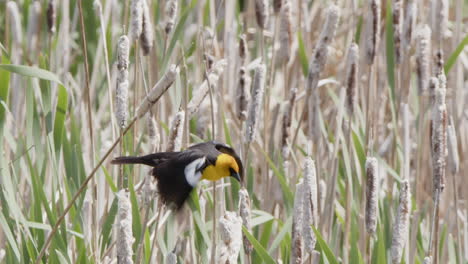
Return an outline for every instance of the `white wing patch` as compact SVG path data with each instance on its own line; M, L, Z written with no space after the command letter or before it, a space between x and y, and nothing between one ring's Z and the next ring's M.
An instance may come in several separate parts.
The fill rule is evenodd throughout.
M185 167L184 171L185 177L188 183L193 187L197 185L200 180L202 176L202 172L198 171L205 163L206 159L206 157L202 157L195 160L190 163Z

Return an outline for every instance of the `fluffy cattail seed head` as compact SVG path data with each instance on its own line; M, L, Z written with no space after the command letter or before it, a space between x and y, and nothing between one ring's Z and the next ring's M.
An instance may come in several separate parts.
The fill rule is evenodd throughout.
M169 252L166 257L165 262L167 264L177 264L177 257L175 253L171 252Z
M434 34L432 35L434 39L434 43L441 44L442 40L450 34L448 27L448 19L449 5L448 0L432 0L430 8L431 8L431 27Z
M326 63L328 52L328 46L331 42L335 35L340 15L340 10L338 6L333 4L328 7L327 11L326 20L313 53L311 61L309 66L309 70L307 80L307 89L314 90L318 83L319 75L323 69Z
M117 121L119 127L123 129L126 125L128 117L128 91L129 83L128 78L129 46L129 39L125 36L121 36L118 41L117 54L118 59L117 64L118 72L116 90L116 102L115 100L116 108L115 113Z
M283 158L283 159L287 159L289 155L289 148L287 144L290 137L290 132L292 117L292 113L293 111L297 93L297 88L294 88L290 90L290 94L289 101L288 101L283 115L281 143L281 147Z
M288 61L290 57L291 51L291 45L293 37L292 34L292 26L291 9L291 5L289 1L285 0L285 1L281 9L280 24L279 35L278 33L279 39L279 49L277 53L278 61L279 63L283 63Z
M415 28L417 17L417 8L416 1L408 1L405 11L405 17L403 25L403 48L407 50L411 49L410 48L413 37L413 35Z
M133 263L132 257L133 253L132 245L134 241L132 230L132 212L131 203L129 199L129 194L126 190L122 190L117 194L118 202L118 210L117 235L117 255L118 263L129 264Z
M153 152L157 152L159 148L160 141L160 137L158 129L156 122L149 112L147 115L147 130L149 142L152 147Z
M422 95L427 88L430 72L431 45L431 31L428 25L424 25L419 27L416 35L416 67L417 79L418 95Z
M423 264L432 264L432 256L428 256L424 258Z
M47 10L47 17L46 15L47 21L48 31L51 33L55 33L56 28L55 27L55 20L56 16L55 7L55 0L49 0Z
M307 157L305 162L304 173L304 199L303 197L304 207L303 211L304 215L303 222L303 227L304 243L306 251L312 253L315 247L316 241L315 233L313 232L312 225L316 226L318 223L318 212L317 208L318 204L317 199L317 188L316 173L315 164L313 160L309 157Z
M21 18L18 7L17 3L14 1L8 1L6 5L6 10L9 15L11 32L9 33L12 38L13 45L20 46L24 43L22 43L22 38L23 34L22 33Z
M248 106L250 98L250 93L251 79L249 75L249 74L244 67L241 67L239 71L239 81L237 89L236 108L237 115L239 119L240 120L244 121L248 118L247 117Z
M266 29L268 17L269 8L268 1L266 0L255 0L255 11L256 19L258 26L262 29Z
M38 35L40 27L41 11L41 3L38 1L33 1L29 9L28 24L27 34L28 44L28 48L31 57L34 56L34 49L35 51L37 45Z
M398 66L401 62L402 54L402 47L401 43L402 41L403 19L403 1L401 0L393 0L393 4L392 8L393 14L393 24L394 42L395 58L395 62Z
M377 220L378 202L377 198L378 189L377 191L378 175L378 162L376 158L372 157L368 157L366 161L366 212L365 217L366 229L369 234L374 234L376 230L377 224Z
M117 67L119 71L128 70L129 62L129 53L130 45L129 40L127 36L124 35L119 38L118 42L117 51Z
M368 0L369 8L369 13L367 17L368 19L366 23L366 28L365 35L366 33L365 48L365 53L366 63L369 65L373 64L376 53L377 48L379 44L380 32L381 0Z
M142 2L147 0L132 0L131 3L130 10L131 8L131 13L130 24L129 35L132 42L139 39L143 29L143 5L145 4Z
M346 93L346 108L350 116L352 116L354 112L356 106L357 96L358 72L359 47L356 43L352 43L348 49L348 53L346 65L346 75L345 79Z
M175 0L168 0L166 4L166 11L165 9L166 21L165 30L166 34L169 34L172 30L174 26L177 12L178 6L177 1Z
M453 120L454 119L450 118L448 128L447 126L448 147L448 156L449 166L452 174L454 175L458 173L459 169L459 160L458 147L456 133Z
M153 27L150 15L150 11L147 3L146 0L143 0L143 4L142 5L143 9L142 24L142 32L140 36L141 45L143 52L144 56L148 55L153 45L154 38Z
M175 116L172 122L169 139L168 144L166 151L169 152L180 151L182 143L183 131L183 127L185 116L185 112L183 111L179 111Z
M292 236L291 243L292 241L291 250L291 259L290 263L298 264L302 264L303 252L303 247L304 245L303 240L302 229L303 225L304 205L304 183L302 179L300 181L296 186L296 189L294 203L294 208L292 230Z
M392 263L400 263L402 256L404 248L407 242L409 223L410 209L410 191L409 184L408 180L404 180L401 184L400 190L399 205L398 210L394 224L393 231L392 244L391 249Z
M287 0L273 0L273 5L274 13L277 14L279 13L282 7L283 3L283 1L289 1Z
M251 225L251 205L250 198L248 192L245 188L242 188L239 192L239 215L240 215L242 219L242 223L246 228L246 229L250 231ZM246 236L243 236L243 240L244 250L247 254L249 254L253 251L253 247L249 240L248 240Z
M243 33L240 37L239 42L239 56L241 60L241 64L243 65L244 64L246 59L248 55L248 48L247 44L246 37Z
M445 186L445 173L447 149L447 110L445 102L446 88L446 79L444 73L438 75L439 87L435 91L435 98L432 113L432 136L431 140L432 146L433 180L434 186L434 192L435 194L437 189L441 194ZM436 199L435 195L433 199Z
M265 87L266 71L266 66L262 63L256 67L254 76L253 85L253 100L250 106L248 117L246 125L246 139L249 143L253 141L257 129L258 121L260 118L260 110L263 103L263 96Z
M237 259L239 254L242 243L242 219L235 212L231 212L227 211L224 216L219 219L219 225L221 241L218 250L218 257L217 259L218 263L237 263Z

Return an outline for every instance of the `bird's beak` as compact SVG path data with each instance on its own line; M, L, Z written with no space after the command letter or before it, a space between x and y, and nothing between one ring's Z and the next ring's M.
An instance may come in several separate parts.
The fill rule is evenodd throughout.
M239 182L241 182L241 179L239 173L238 173L232 169L230 170L231 174L230 176L234 178Z

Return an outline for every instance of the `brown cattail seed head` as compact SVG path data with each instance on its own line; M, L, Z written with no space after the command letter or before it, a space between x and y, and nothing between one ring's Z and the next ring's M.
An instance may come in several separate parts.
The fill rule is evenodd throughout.
M239 192L239 215L240 215L242 219L242 223L245 227L246 229L250 231L251 227L251 205L250 198L248 192L245 188L242 188ZM249 240L248 240L246 236L243 236L243 240L244 250L247 254L249 254L253 251L253 247Z
M290 1L286 0L282 7L281 12L280 20L279 39L279 49L277 53L278 62L283 63L288 61L290 57L291 51L291 45L293 37L292 34L292 25L291 10L291 6Z
M302 235L303 220L304 202L304 183L301 178L300 183L296 184L296 189L294 203L294 210L293 217L291 246L292 250L291 255L291 259L290 263L298 264L302 264L303 250L304 245Z
M357 96L358 72L359 47L356 43L352 43L348 49L348 53L346 67L345 88L346 86L346 108L350 116L352 116L354 112L356 106Z
M239 56L241 60L241 64L244 64L246 59L248 55L248 48L247 44L246 37L243 33L240 37L239 42Z
M260 118L260 110L263 103L263 96L265 87L266 71L266 66L262 63L256 67L254 76L253 85L252 92L253 90L253 100L250 106L248 117L246 125L246 141L249 143L253 141L257 129L258 121Z
M413 37L413 35L415 28L417 17L417 6L415 1L408 1L405 11L405 17L403 25L403 48L407 50L411 49L410 48Z
M392 244L391 249L392 263L400 263L405 245L409 242L407 241L409 224L410 208L410 191L409 184L408 180L404 180L401 184L400 190L399 205L398 210L394 224L393 231Z
M231 212L227 211L224 216L219 219L219 228L221 240L218 249L218 254L217 263L237 263L237 259L239 254L242 243L242 219L235 212Z
M450 170L453 175L457 174L459 170L459 160L458 147L456 133L453 120L451 117L447 130L448 144L448 158Z
M268 17L269 8L267 0L255 0L255 11L256 19L258 26L262 29L266 29Z
M153 46L154 37L153 30L153 26L151 20L149 7L146 1L147 0L143 0L143 4L142 5L143 9L142 24L142 32L140 36L141 46L143 51L143 55L148 55L150 51Z
M134 241L132 230L132 212L131 203L129 199L129 193L122 189L117 195L118 199L118 210L117 235L117 245L116 243L117 251L117 255L118 263L129 264L133 264L133 258L132 260L133 252L132 245Z
M435 194L437 189L441 194L445 186L445 173L447 149L447 110L445 102L446 86L446 79L444 73L438 75L439 87L435 91L435 99L432 112L432 136L431 140L432 144L432 156L433 172L434 192Z
M243 66L239 70L239 81L237 91L236 110L239 120L246 121L247 117L248 106L250 98L250 91L251 79L249 75L249 74Z
M131 3L131 8L130 6L131 12L130 25L129 36L132 42L139 39L143 29L143 1L147 1L145 0L132 0Z
M317 190L316 171L314 161L309 157L307 157L305 162L304 173L304 196L303 200L304 204L304 211L303 209L304 217L303 228L302 233L304 237L304 243L306 250L310 253L312 253L315 247L316 241L315 233L313 232L312 225L316 226L318 223L318 212L317 208L318 204L317 199Z
M289 1L287 0L273 0L273 5L274 13L277 14L279 13L282 7L283 3L283 1Z
M402 41L403 19L403 1L401 0L393 0L393 5L392 9L393 13L393 24L394 42L395 58L395 62L398 66L401 62L402 54L402 47L401 43Z
M435 92L439 87L439 80L435 77L431 77L429 80L428 86L429 94L431 99L430 100L431 104L434 104L435 100Z
M377 195L378 191L377 188L378 178L379 180L378 173L378 162L376 158L372 157L368 157L366 161L366 210L365 217L366 229L369 234L374 234L376 230L377 224L377 218L378 204Z
M377 48L379 44L380 32L381 0L368 0L369 8L369 14L367 17L368 19L366 23L366 28L365 35L366 33L365 48L365 53L366 63L369 65L373 64L376 53Z
M128 117L128 91L129 83L128 78L129 46L130 48L129 39L125 36L121 36L118 41L117 54L118 61L117 64L118 71L116 91L116 108L115 113L117 121L119 127L123 129L126 125Z
M331 42L334 37L338 23L340 15L340 10L338 6L333 4L328 7L327 12L326 20L313 53L311 61L309 66L308 79L307 89L312 90L317 86L320 72L322 71L326 63L328 51L328 46Z
M49 0L47 10L47 21L48 31L51 33L55 33L56 28L55 27L55 20L56 16L55 7L55 0Z
M286 106L285 109L283 116L282 129L281 144L281 148L283 157L286 161L289 155L289 148L287 144L290 137L290 131L292 118L292 114L297 94L297 88L294 88L290 90L290 96Z
M166 8L165 12L166 18L165 33L168 34L171 32L175 24L176 15L177 13L178 5L176 0L168 0L166 4Z
M169 138L168 145L166 149L167 153L168 152L180 151L182 143L183 131L183 127L185 116L185 112L183 111L179 111L175 116L172 122Z
M424 25L419 27L416 35L416 67L417 79L418 95L422 95L427 88L429 79L430 71L431 46L431 31L428 25Z

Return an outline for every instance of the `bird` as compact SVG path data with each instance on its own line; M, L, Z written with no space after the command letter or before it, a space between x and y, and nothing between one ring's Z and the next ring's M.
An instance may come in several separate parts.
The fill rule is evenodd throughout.
M140 156L123 156L112 159L111 164L143 164L153 167L151 173L157 180L157 189L163 203L171 208L181 209L191 192L201 180L216 181L226 177L232 177L241 183L243 182L244 172L242 161L233 148L225 144L214 141L199 143L191 146L185 150L176 152L161 152Z

